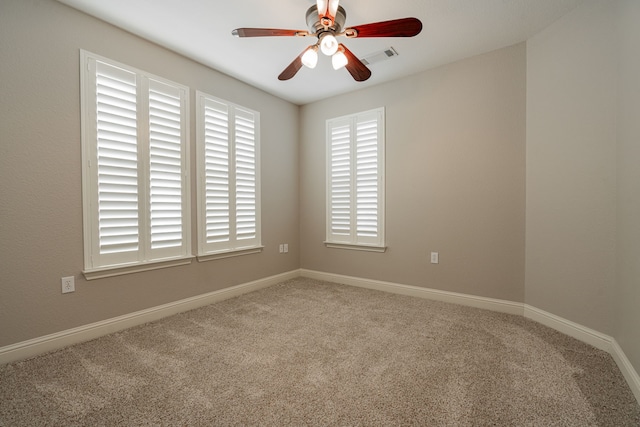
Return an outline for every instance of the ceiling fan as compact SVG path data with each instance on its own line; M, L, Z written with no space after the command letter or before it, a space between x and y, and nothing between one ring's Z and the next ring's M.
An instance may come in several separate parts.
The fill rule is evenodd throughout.
M286 67L278 77L279 80L288 80L295 76L303 65L313 69L316 65L318 58L318 50L328 56L332 56L332 65L335 70L345 67L356 81L366 81L371 75L371 71L343 44L338 42L336 37L343 36L350 38L393 37L412 37L420 33L422 29L422 22L416 18L405 18L373 23L344 28L346 13L343 7L339 5L339 0L317 0L317 5L309 8L306 13L306 20L309 30L296 30L261 28L237 28L232 31L232 36L241 37L288 36L301 37L313 36L317 38L317 42L304 50L290 65Z

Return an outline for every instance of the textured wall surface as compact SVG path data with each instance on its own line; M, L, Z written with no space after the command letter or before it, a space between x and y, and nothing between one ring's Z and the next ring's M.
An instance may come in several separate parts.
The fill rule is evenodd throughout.
M52 0L3 0L0 4L0 258L0 346L18 342L288 271L298 268L298 174L297 165L298 107L136 37ZM195 158L195 90L200 90L261 112L263 253L202 263L86 282L82 277L83 261L81 170L79 49L84 49L191 87L190 137L192 162ZM192 247L196 249L195 166L193 161L191 170L192 208ZM60 278L72 275L76 278L76 293L61 295ZM289 243L289 254L278 254L278 243Z
M593 2L571 13L527 42L527 196L526 303L610 335L614 333L612 307L615 282L616 120L616 61L614 43L614 14L610 2Z
M302 268L522 302L524 297L525 127L525 44L520 44L428 71L408 78L304 106L301 110L301 264ZM323 243L325 236L325 150L324 127L327 119L380 107L386 108L386 235L388 248L386 254L326 248ZM429 264L430 251L440 252L440 264Z
M640 63L637 53L640 42L640 3L633 0L614 1L589 1L527 42L527 228L525 301L529 304L612 336L616 339L636 370L640 371L640 248L640 175L638 165L640 161L640 86L638 82Z
M617 15L619 67L618 96L618 141L617 246L617 281L615 310L616 318L616 338L638 372L640 372L640 166L640 78L640 56L637 51L640 44L640 2L633 0L618 1Z

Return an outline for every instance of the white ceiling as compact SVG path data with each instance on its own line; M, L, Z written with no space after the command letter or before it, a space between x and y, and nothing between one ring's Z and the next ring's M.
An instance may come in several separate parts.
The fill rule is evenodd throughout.
M395 48L400 55L389 60L371 64L372 76L368 81L360 83L354 81L345 69L334 71L330 64L330 58L320 55L317 67L313 70L303 67L293 79L284 82L277 79L281 71L309 45L315 42L315 38L291 37L235 38L230 33L237 27L262 27L306 30L305 12L316 0L57 0L277 96L297 104L303 104L388 81L461 59L524 41L576 7L584 0L340 0L347 13L345 27L405 17L416 17L424 23L422 33L412 38L340 39L355 54L361 58L390 47Z

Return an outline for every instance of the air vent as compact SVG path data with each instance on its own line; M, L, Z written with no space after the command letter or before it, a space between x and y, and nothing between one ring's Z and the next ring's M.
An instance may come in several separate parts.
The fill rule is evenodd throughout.
M361 60L365 65L369 65L378 62L384 61L392 58L398 56L398 52L392 47L390 47L384 50L370 54L361 59Z

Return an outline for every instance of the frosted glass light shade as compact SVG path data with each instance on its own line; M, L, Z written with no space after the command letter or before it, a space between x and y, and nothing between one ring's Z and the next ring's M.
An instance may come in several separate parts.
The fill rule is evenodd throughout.
M335 71L347 65L348 61L347 57L346 56L343 51L337 51L332 57L332 65Z
M307 67L313 69L317 64L318 60L317 47L313 46L310 46L304 53L301 59L302 63Z
M327 34L322 37L320 47L323 53L328 56L335 54L338 49L338 42L336 38L331 34Z

